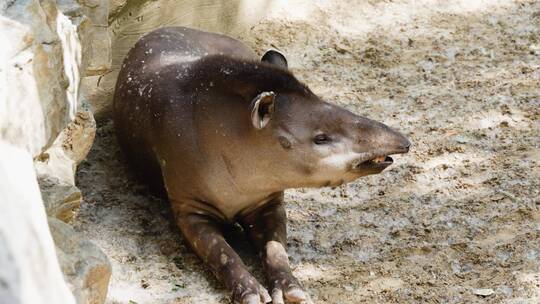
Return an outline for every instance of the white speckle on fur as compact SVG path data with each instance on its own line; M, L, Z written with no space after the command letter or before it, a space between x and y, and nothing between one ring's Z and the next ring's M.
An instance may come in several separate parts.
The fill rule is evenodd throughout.
M224 74L228 75L232 74L233 71L227 68L221 68L221 69L220 71Z
M228 262L228 256L226 254L222 253L220 256L220 262L222 265L226 265Z
M144 86L138 88L138 90L139 96L143 96L144 92L144 91L148 85L149 84L147 84L143 85Z

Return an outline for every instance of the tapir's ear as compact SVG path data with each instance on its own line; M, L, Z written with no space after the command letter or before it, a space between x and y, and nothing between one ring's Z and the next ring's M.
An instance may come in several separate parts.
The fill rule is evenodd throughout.
M251 119L253 126L257 129L262 129L267 125L271 118L274 112L275 93L270 91L261 93L255 97L251 103Z
M262 56L261 61L276 65L286 69L288 68L288 64L287 60L283 54L276 50L270 50L266 51L266 53Z

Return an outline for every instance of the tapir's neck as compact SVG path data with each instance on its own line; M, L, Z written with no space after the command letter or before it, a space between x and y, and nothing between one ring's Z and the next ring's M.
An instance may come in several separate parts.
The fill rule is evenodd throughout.
M191 68L193 75L191 75L191 80L188 85L198 86L203 83L212 83L217 87L222 87L226 92L236 91L237 94L241 95L245 92L247 97L252 98L257 94L264 91L281 91L292 92L309 96L313 95L309 88L297 80L289 71L270 64L258 61L248 61L223 55L212 55L199 59Z
M259 196L281 191L291 187L283 183L279 173L275 174L269 174L269 164L261 161L251 160L246 158L233 160L233 158L222 154L223 165L226 169L227 179L231 185L238 193L246 195L255 194ZM270 168L270 173L274 170Z

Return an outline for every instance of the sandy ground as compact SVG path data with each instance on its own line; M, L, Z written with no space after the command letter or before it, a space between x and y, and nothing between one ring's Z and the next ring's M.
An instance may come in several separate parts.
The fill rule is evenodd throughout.
M384 122L408 134L414 145L411 152L382 174L365 178L338 188L287 190L289 226L289 249L295 273L318 303L540 303L540 1L452 1L372 1L316 1L319 7L307 16L285 19L274 18L260 22L243 41L260 52L272 44L286 53L297 76L326 100L345 106L352 111ZM78 169L77 181L84 194L84 202L75 226L103 249L114 264L108 303L229 303L229 295L188 248L171 222L166 204L153 197L129 174L115 140L112 122L100 121L96 142L87 160ZM250 247L237 233L232 233L235 244L251 269L260 277L260 267Z

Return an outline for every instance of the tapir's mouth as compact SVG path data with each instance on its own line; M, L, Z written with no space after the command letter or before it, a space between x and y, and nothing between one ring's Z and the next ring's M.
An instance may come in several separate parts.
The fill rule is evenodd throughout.
M389 166L393 163L393 159L390 156L386 155L381 155L383 156L378 156L371 159L366 160L359 163L355 166L355 169L360 170L376 170L380 172Z
M389 156L380 156L373 159L362 162L360 165L364 165L374 167L383 167L385 168L393 163L393 159Z
M365 174L373 174L381 172L392 164L393 164L393 159L389 155L396 154L407 153L404 151L392 151L389 153L372 153L368 154L361 158L356 160L353 164L352 167L353 170Z

